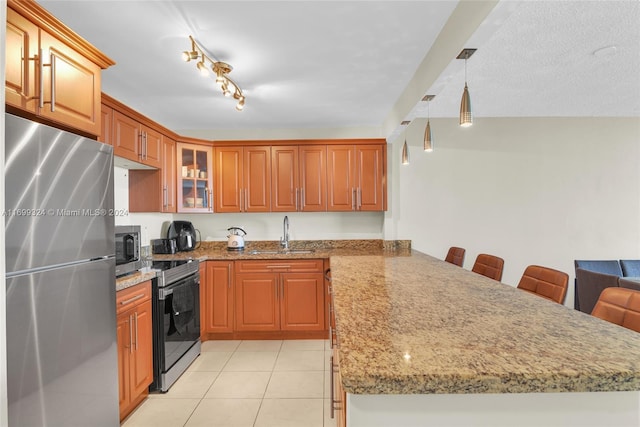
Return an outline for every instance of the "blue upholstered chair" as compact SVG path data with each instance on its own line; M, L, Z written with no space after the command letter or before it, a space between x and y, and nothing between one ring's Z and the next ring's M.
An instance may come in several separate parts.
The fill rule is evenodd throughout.
M627 277L640 277L640 260L620 260L620 264L622 272L622 276Z

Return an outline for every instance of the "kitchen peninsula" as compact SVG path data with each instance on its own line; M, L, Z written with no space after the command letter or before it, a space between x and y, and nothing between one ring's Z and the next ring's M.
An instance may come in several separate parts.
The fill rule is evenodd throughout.
M443 426L540 426L597 425L636 426L640 424L639 398L640 382L640 335L631 331L497 282L413 250L411 256L335 256L331 257L332 285L336 316L338 368L346 396L346 424L351 427L438 425ZM337 395L336 410L345 408Z

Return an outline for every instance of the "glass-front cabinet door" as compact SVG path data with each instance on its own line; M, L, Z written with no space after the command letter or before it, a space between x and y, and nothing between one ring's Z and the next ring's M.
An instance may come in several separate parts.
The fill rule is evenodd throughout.
M202 145L183 143L178 142L177 147L178 168L177 172L178 178L178 197L177 208L178 212L213 212L213 197L212 193L213 171L212 163L213 151L212 147Z

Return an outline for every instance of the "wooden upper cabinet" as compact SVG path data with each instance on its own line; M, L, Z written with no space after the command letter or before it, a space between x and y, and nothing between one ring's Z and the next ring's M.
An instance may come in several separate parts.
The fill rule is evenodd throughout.
M213 212L213 198L212 194L213 186L213 148L207 145L193 144L181 142L176 142L177 167L176 172L177 178L177 186L176 205L178 212L202 213Z
M214 167L215 173L214 210L219 213L240 212L243 206L242 200L243 156L243 151L242 147L215 147L215 156Z
M6 48L5 56L6 64L5 97L7 105L40 116L53 124L57 124L76 129L82 133L96 136L101 135L101 70L115 64L105 56L68 28L35 2L8 0L7 5Z
M112 133L114 151L114 155L136 161L140 161L140 148L139 125L138 121L114 109L113 114Z
M245 200L244 207L245 212L271 212L271 147L267 146L244 147L244 196Z
M114 109L112 120L112 138L114 149L114 155L138 162L151 167L158 168L162 166L161 156L163 135L158 131L143 124L136 119L119 111Z
M101 132L98 137L98 141L111 145L113 145L112 137L111 136L112 132L113 110L112 108L106 105L102 104L101 107Z
M335 145L327 147L328 201L327 211L350 211L355 210L356 175L355 166L355 147L352 145Z
M162 141L161 162L162 160L161 173L162 206L161 211L164 212L174 213L177 211L176 204L176 198L177 174L176 170L177 166L176 151L176 141L166 137Z
M327 147L324 145L299 146L299 163L300 201L300 211L310 212L327 211Z
M66 124L94 135L100 134L101 104L101 68L47 32L40 30L40 50L42 54L40 69L42 85L40 89L40 115L49 119Z
M162 167L162 161L161 157L163 141L163 135L159 132L145 125L140 125L140 134L142 151L141 156L142 163L146 165L158 168Z
M36 61L38 53L39 39L39 30L37 26L11 9L7 9L5 64L5 103L36 114L38 102L36 91Z
M356 145L355 152L357 184L358 191L356 195L356 202L357 210L366 211L378 211L386 209L385 196L385 176L384 171L385 147L380 145Z
M298 161L299 151L297 146L272 146L271 150L272 184L272 212L293 212L298 210L299 204L299 184Z
M215 211L220 213L229 212L269 212L271 208L271 148L267 146L253 146L245 147L236 146L232 147L215 147L215 154Z
M326 211L326 145L301 146L272 146L272 201L271 212Z
M385 172L385 146L381 144L364 144L360 145L331 145L327 147L328 189L328 211L377 211L386 209Z

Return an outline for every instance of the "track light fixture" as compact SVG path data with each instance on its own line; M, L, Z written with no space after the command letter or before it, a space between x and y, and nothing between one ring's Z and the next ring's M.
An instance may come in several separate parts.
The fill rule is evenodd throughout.
M473 120L471 104L467 83L467 61L473 54L477 49L470 48L466 49L463 49L457 57L457 59L464 59L465 63L465 85L461 101L459 123L461 127L468 127L473 124Z
M427 122L424 135L424 152L433 152L433 142L430 124L430 119L429 102L435 98L435 95L425 95L422 100L427 102L427 106L428 112Z
M241 89L228 75L233 69L231 65L220 61L215 61L205 54L203 49L198 45L193 37L189 36L191 43L191 50L183 52L182 57L185 62L200 59L196 65L197 68L203 76L209 76L210 69L215 75L215 80L220 89L225 97L232 97L237 101L236 108L239 112L243 110L245 102L245 97Z

